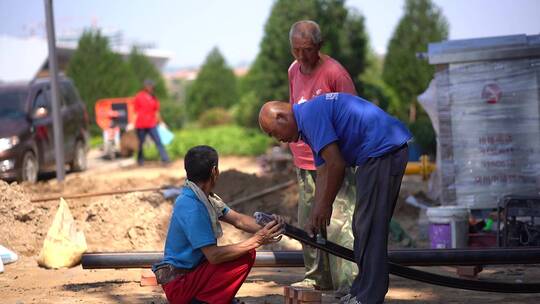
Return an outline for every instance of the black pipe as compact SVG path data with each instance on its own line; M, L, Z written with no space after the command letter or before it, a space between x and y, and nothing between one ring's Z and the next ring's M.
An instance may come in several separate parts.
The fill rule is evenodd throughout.
M304 264L302 251L264 251L260 250L262 251L257 251L256 257L254 265L256 267L304 267Z
M454 288L480 291L514 293L540 293L540 283L512 283L481 281L461 279L431 273L389 262L389 269L390 273L406 278L432 284ZM84 269L101 268L146 268L162 260L162 252L149 252L125 253L91 253L83 254L82 265ZM396 255L409 263L416 257L429 257L433 259L428 265L435 265L434 257L438 256L448 259L449 265L466 264L463 260L454 260L458 255L462 258L476 252L475 262L488 250L479 250L473 249L459 250L400 250L404 255ZM276 252L266 251L258 251L255 266L264 267L272 266L276 267L293 266L302 266L301 260L302 256L301 251ZM507 259L492 260L498 264L519 264L532 263L538 260L538 248L530 249L516 249L490 249L499 252L500 257ZM417 261L423 265L427 263L424 261ZM353 260L351 256L347 256L347 260ZM399 252L394 250L391 255ZM514 261L513 257L520 257ZM515 253L507 256L510 252Z
M83 269L98 269L121 268L149 268L154 264L160 262L163 258L163 252L154 251L152 252L105 252L83 253L81 262Z
M154 264L160 262L163 258L163 252L107 252L87 253L83 254L81 264L84 269L97 269L120 268L149 268ZM257 251L254 267L304 267L303 256L301 251Z
M495 248L441 249L424 249L402 250L389 250L388 255L389 261L393 263L405 266L437 266L482 265L497 265L520 264L540 264L540 247L530 247L526 248Z
M480 249L435 249L390 250L388 254L390 262L406 266L446 266L469 265L496 265L519 264L540 264L540 248L502 248ZM84 253L82 259L82 266L86 269L109 268L148 268L162 260L163 252L102 252L104 253ZM254 267L303 267L303 257L301 251L258 251Z

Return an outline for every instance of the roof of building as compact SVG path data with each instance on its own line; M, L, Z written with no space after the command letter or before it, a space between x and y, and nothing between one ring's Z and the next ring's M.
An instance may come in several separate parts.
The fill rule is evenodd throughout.
M0 82L25 81L30 81L40 74L43 68L47 67L48 59L48 48L46 39L39 37L29 37L23 38L4 35L0 35ZM146 49L142 51L158 69L162 70L171 56L169 52L156 49ZM72 55L76 51L77 44L73 43L57 42L57 54L59 63L62 67L62 61L67 62ZM129 55L130 49L126 47L118 47L113 49L125 59Z

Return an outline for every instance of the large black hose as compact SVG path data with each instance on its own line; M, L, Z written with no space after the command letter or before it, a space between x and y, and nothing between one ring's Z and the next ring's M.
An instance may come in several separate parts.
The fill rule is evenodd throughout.
M513 293L540 293L540 283L510 283L470 280L466 279L462 279L439 275L407 267L389 261L389 272L394 275L431 284L454 288L490 292ZM349 249L329 241L318 239L315 237L311 237L303 230L285 223L285 235L304 243L320 249L334 255L350 261L355 262L353 251ZM259 225L264 225L273 220L272 216L264 213L256 212L255 217Z

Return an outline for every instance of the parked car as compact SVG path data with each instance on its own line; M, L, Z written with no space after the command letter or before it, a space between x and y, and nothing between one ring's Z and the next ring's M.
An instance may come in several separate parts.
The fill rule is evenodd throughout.
M51 84L49 78L41 78L30 82L8 83L0 84L0 179L36 182L39 172L54 171L55 167L54 138L52 119L52 109ZM88 117L86 109L71 79L60 77L59 91L63 124L65 162L69 165L72 171L84 171L87 165L86 156L88 148Z

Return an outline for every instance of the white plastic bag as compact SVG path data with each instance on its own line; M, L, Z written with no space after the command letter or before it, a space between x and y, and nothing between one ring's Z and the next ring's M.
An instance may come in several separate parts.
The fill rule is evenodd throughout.
M160 123L157 128L158 134L163 145L169 145L172 141L174 138L174 133L172 133L164 123Z
M48 268L54 268L71 267L77 265L80 261L83 254L87 248L85 237L82 231L77 231L73 217L63 197L60 201L59 207L51 226L44 241L43 247L40 253L38 260L38 265Z
M16 253L1 245L0 246L0 259L3 263L4 264L8 264L14 262L18 260L18 256Z

